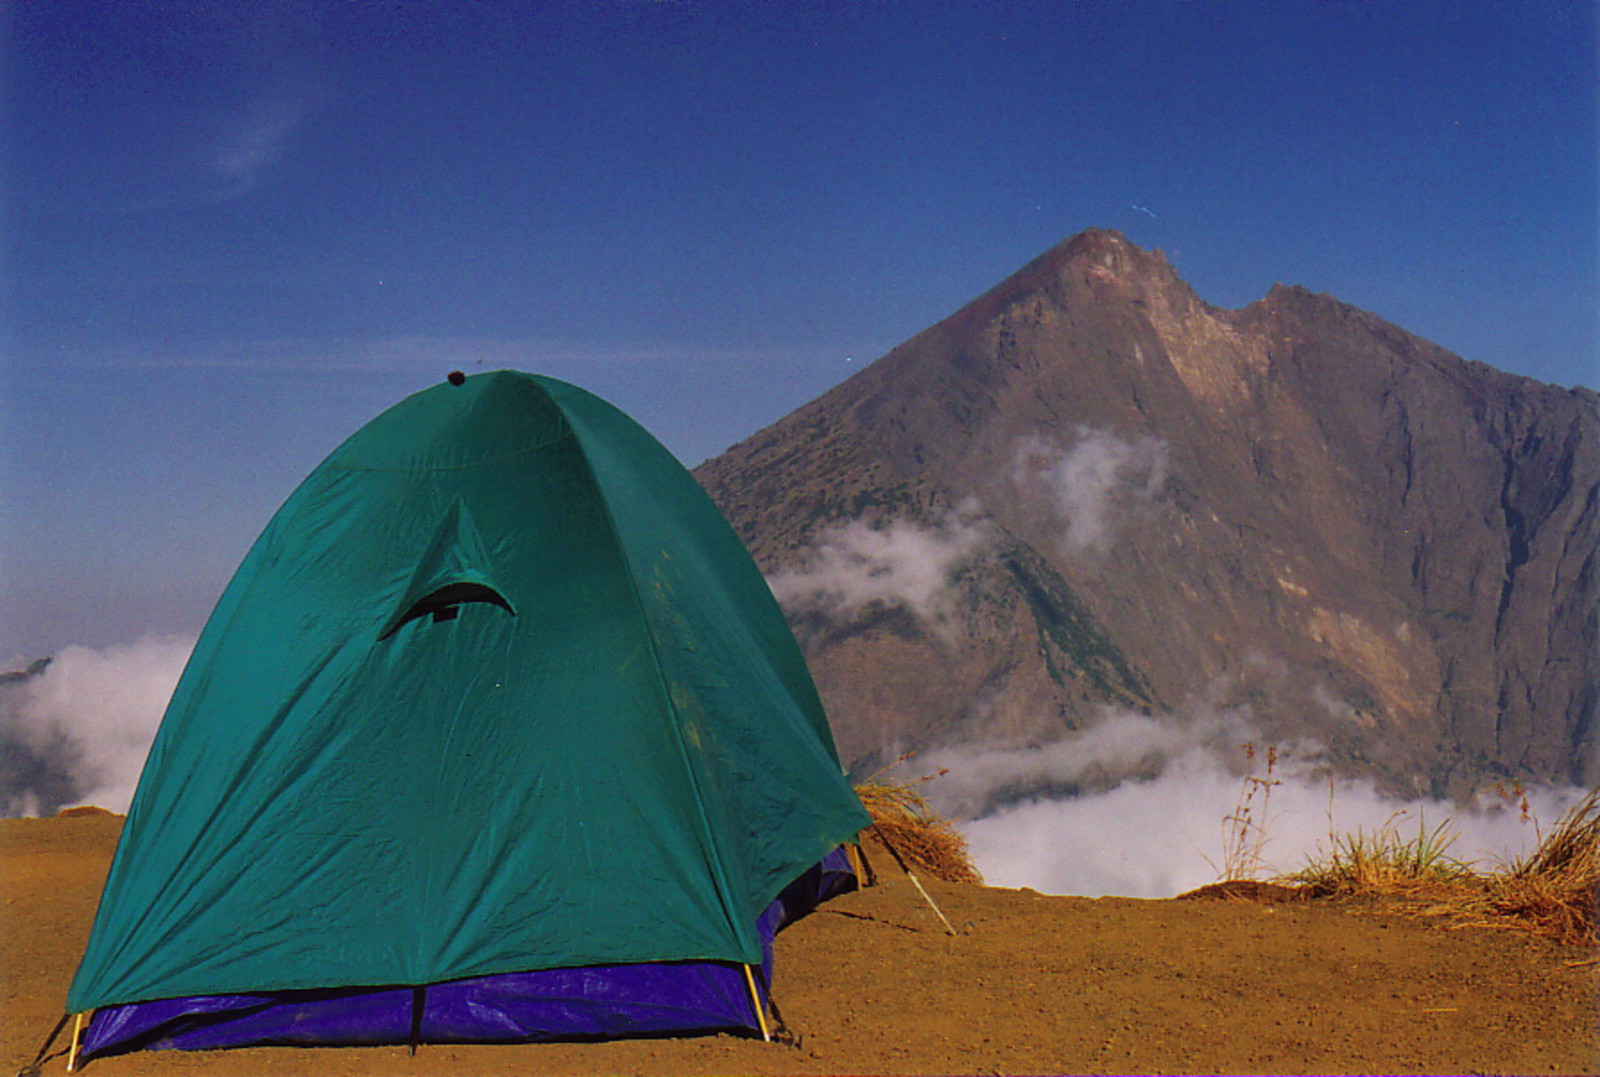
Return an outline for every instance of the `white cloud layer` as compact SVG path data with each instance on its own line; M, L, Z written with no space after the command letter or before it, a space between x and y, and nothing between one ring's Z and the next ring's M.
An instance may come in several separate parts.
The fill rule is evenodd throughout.
M1073 797L1040 795L959 824L988 883L1061 894L1167 897L1217 880L1240 830L1228 818L1236 815L1250 784L1238 745L1252 734L1245 715L1214 714L1186 725L1139 716L1112 714L1078 736L1038 748L937 753L918 760L918 765L951 769L928 788L936 805L958 816L981 806L993 791L1094 781L1093 790ZM1271 790L1257 784L1245 844L1258 846L1262 877L1291 872L1330 849L1330 836L1393 829L1405 840L1448 820L1454 838L1447 852L1456 859L1488 865L1510 861L1533 850L1541 824L1547 828L1583 794L1577 789L1530 789L1531 820L1522 818L1518 805L1489 794L1466 806L1423 799L1399 800L1379 793L1370 782L1316 776L1291 753L1278 761ZM1258 753L1254 774L1266 774Z
M50 789L70 791L69 802L93 804L118 812L127 811L146 755L195 640L189 637L160 636L98 650L72 645L61 650L41 673L9 686L0 717L0 738L8 755L25 765L8 767L8 779L20 787L3 791L12 810L33 815L69 805L46 801L43 778L64 775L67 783L52 782ZM27 788L32 774L40 788Z

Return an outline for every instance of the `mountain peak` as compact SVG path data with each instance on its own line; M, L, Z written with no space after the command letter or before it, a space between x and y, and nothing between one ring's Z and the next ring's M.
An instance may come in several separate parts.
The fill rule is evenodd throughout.
M1154 275L1176 279L1176 275L1161 250L1145 250L1114 229L1090 228L1070 236L1035 259L1014 276L1018 277L1047 271L1060 273L1072 270L1085 271L1104 280L1114 280L1124 283Z
M1090 227L1068 237L1056 246L1077 256L1108 251L1116 251L1136 256L1149 254L1118 230L1106 228Z
M1169 296L1184 305L1200 301L1180 278L1160 250L1145 250L1114 229L1091 228L1074 234L1050 248L953 315L946 323L977 325L985 324L1022 299L1043 293L1062 303L1075 295L1098 296L1120 293L1132 299L1145 300L1158 295Z

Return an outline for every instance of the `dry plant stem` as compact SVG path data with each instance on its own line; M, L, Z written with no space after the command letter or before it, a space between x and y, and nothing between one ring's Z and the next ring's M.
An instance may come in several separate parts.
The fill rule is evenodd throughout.
M917 878L915 874L907 869L906 874L919 893L938 917L949 934L953 936L958 934L937 904L927 892Z
M971 861L965 840L948 820L934 811L923 796L908 783L897 784L880 781L876 774L873 779L856 786L855 791L872 819L872 830L950 935L958 933L907 862L913 862L941 879L957 882L982 882Z
M1283 783L1274 776L1278 756L1276 746L1270 744L1266 750L1266 769L1263 777L1254 773L1257 749L1253 741L1241 745L1249 770L1234 808L1224 819L1222 880L1248 880L1257 878L1265 868L1264 850L1267 840L1266 824L1272 788Z

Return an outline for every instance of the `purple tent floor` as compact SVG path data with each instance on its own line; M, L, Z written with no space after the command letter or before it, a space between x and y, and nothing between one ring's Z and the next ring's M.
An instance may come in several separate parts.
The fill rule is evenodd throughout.
M507 973L432 984L211 995L145 1001L101 1008L92 1016L80 1057L85 1059L141 1049L194 1049L278 1045L306 1046L410 1043L513 1042L698 1033L757 1029L758 1022L742 965L723 962L691 961L566 968ZM837 849L790 884L764 911L757 924L765 955L757 978L762 994L769 994L773 970L772 941L778 931L832 896L855 888L856 881L843 849Z

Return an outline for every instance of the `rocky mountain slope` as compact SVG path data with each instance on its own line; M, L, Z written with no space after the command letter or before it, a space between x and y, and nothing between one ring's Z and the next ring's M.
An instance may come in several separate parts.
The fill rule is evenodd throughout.
M1373 775L1394 792L1463 795L1496 778L1587 783L1597 780L1597 549L1600 539L1600 398L1471 364L1370 314L1297 287L1280 287L1236 312L1204 304L1164 260L1111 231L1074 236L851 379L696 470L757 557L802 637L848 764L866 769L902 751L963 744L1038 745L1128 714L1156 715L1228 738L1242 728L1320 759L1337 773Z

